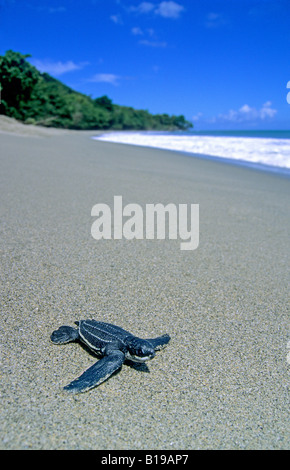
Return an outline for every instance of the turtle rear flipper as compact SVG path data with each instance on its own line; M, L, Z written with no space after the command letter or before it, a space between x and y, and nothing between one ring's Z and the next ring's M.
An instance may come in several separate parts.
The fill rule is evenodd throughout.
M164 348L168 343L170 341L170 337L168 334L164 334L164 335L151 339L153 338L146 340L148 341L152 344L155 350L156 351L157 351Z
M77 340L79 338L79 334L78 330L69 326L62 326L57 330L56 330L52 333L50 338L53 343L58 344L64 344L73 341Z
M80 393L85 392L92 388L97 386L107 379L116 371L121 368L123 363L125 359L125 355L121 351L117 350L112 352L107 356L104 357L94 364L83 373L80 377L76 379L66 386L65 385L64 389L73 393Z

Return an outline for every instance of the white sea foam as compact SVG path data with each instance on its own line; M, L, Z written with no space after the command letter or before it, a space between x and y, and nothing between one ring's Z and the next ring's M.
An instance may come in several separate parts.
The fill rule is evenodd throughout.
M95 139L105 141L151 147L159 148L217 157L248 162L255 164L269 165L283 169L290 169L290 139L243 137L214 136L196 135L182 135L150 133L126 132L114 132L95 137Z

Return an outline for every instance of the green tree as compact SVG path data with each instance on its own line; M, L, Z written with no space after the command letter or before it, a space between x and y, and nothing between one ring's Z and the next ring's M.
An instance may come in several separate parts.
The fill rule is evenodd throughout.
M105 95L95 99L95 103L96 105L104 108L109 111L113 111L114 106L113 105L112 100Z
M30 55L24 55L14 51L8 50L5 55L0 57L1 97L1 104L0 113L19 119L23 119L23 104L28 101L32 93L33 89L39 78L39 73L35 67L34 67L25 60Z

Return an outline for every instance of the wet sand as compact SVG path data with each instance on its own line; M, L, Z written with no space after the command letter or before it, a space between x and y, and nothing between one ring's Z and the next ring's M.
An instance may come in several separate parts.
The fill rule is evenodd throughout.
M90 140L94 132L38 131L37 138L28 126L19 130L3 129L0 138L0 207L1 373L0 447L6 449L289 449L287 350L289 279L289 178L167 151ZM171 336L170 344L145 366L124 364L121 371L93 390L75 397L61 389L97 360L78 344L56 346L49 341L51 332L63 324L73 325L74 320L92 318L114 323L144 338L167 333ZM180 251L180 240L94 240L91 234L91 209L95 203L105 203L112 207L114 195L122 195L124 204L183 203L200 205L200 244L195 251Z

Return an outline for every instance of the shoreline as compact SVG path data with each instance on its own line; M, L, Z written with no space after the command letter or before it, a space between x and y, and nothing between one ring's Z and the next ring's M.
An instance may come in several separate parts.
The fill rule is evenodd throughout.
M50 128L32 125L27 125L16 120L0 114L0 134L11 134L21 136L41 137L48 136L59 136L67 134L73 134L86 135L95 141L94 137L95 137L117 132L121 132L126 133L130 132L135 133L139 132L143 133L147 131L132 131L100 130L77 130L54 128ZM290 168L275 166L261 163L257 163L239 159L233 159L200 153L188 152L176 149L163 149L164 151L176 152L183 155L196 158L206 159L232 165L246 167L254 170L272 173L288 178L290 177ZM149 149L153 148L163 150L162 148L143 145L142 147ZM196 135L204 135L204 131L200 131L200 134L197 131ZM122 145L134 145L134 143L130 144L122 143ZM150 133L154 131L148 131Z
M0 179L1 209L0 276L2 327L1 332L1 384L0 445L2 449L100 449L104 450L189 449L289 449L287 347L289 274L287 254L289 246L289 181L276 175L200 158L190 158L164 150L97 141L88 138L94 131L65 131L57 135L23 136L1 133ZM76 343L59 346L50 343L50 334L62 324L73 325L75 320L93 318L116 324L141 337L152 337L168 333L172 340L146 367L124 364L121 371L95 389L74 397L61 389L97 360ZM179 240L93 240L91 209L95 203L112 204L114 195L122 195L125 203L196 203L200 205L200 245L193 252L184 252L179 249Z
M252 170L264 172L277 175L282 176L286 178L290 178L290 169L287 168L264 164L260 163L256 163L243 160L237 160L231 159L224 157L216 157L211 155L199 154L194 153L190 154L187 152L180 152L186 155L192 156L196 158L202 158L218 162L236 166L240 167L244 167Z
M198 153L184 151L176 149L163 149L159 147L148 146L144 145L137 147L142 147L149 150L151 149L162 150L175 153L180 154L187 157L194 158L209 160L223 164L226 164L240 167L244 167L252 170L264 172L287 178L290 178L290 169L285 167L281 167L259 163L256 163L244 160L237 159L233 159ZM112 142L118 145L135 145L135 144ZM94 136L90 136L95 141Z
M289 177L290 175L290 161L286 156L290 151L290 139L258 138L253 138L249 136L234 136L211 134L205 135L201 135L190 133L165 133L137 131L126 131L118 132L110 131L105 134L97 135L92 139L108 142L139 146L166 150L178 152L190 156L197 156L200 158L204 158L259 170L282 174ZM272 153L278 153L275 146L279 140L284 143L278 155L278 162L282 157L284 165L274 165L268 161L269 157ZM264 148L265 157L261 158L260 146L266 145L268 139L272 146ZM245 148L242 153L239 148L245 145L246 140L250 140L253 147ZM258 151L258 157L252 159L252 154ZM233 158L229 157L228 153L235 155Z

